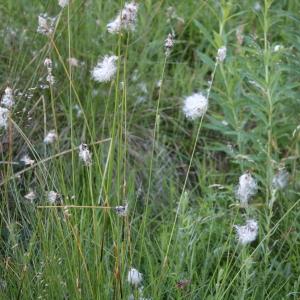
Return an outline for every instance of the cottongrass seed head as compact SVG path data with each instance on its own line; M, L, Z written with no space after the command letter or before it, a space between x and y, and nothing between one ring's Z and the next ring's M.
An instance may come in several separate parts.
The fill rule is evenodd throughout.
M238 242L242 244L243 245L248 244L256 240L258 232L258 224L255 220L251 219L249 220L247 220L245 225L240 226L236 225L234 227L236 230Z
M218 49L216 60L219 62L223 62L225 60L226 56L227 50L226 46L222 46L222 47Z
M189 119L193 120L203 116L206 112L208 108L208 98L205 96L200 92L199 92L185 98L184 102L183 111L186 117Z
M47 70L47 74L46 81L51 85L53 85L55 82L55 78L52 74L52 60L50 58L46 58L44 62L44 66L46 66Z
M52 130L50 131L49 131L45 137L43 142L46 144L50 144L54 143L57 139L57 135L55 131L56 130Z
M13 90L9 87L6 87L5 92L2 99L1 104L2 105L5 107L9 108L10 110L14 104Z
M123 217L127 216L128 214L128 204L127 204L123 206L116 206L115 209L117 215Z
M65 7L69 4L69 0L58 0L58 5L63 8Z
M47 194L47 200L52 204L53 204L58 200L59 196L59 194L57 192L53 191L49 191Z
M30 201L31 202L33 202L37 197L36 193L35 192L31 190L31 191L24 196L24 198Z
M172 32L173 33L169 33L166 40L165 41L165 55L168 56L170 55L171 51L174 46L175 40L175 34Z
M125 3L124 7L119 13L114 20L107 24L107 29L109 33L116 34L120 33L122 30L127 31L135 31L136 24L137 18L138 4L134 1L129 3Z
M95 81L100 82L107 82L112 80L116 73L117 69L116 60L117 62L118 57L116 56L104 56L103 60L98 62L91 72L92 73L92 77Z
M251 175L249 172L247 172L242 175L241 175L239 179L239 183L236 189L236 195L237 199L239 199L242 206L247 206L250 199L253 196L257 193L257 184L255 180Z
M88 148L87 144L83 144L83 142L79 147L79 158L83 161L86 166L90 166L92 163L92 156Z
M280 190L285 188L288 184L289 178L289 174L284 167L275 174L272 181L272 185L274 189L276 189Z
M54 31L56 19L56 17L50 17L46 14L43 14L38 16L38 25L37 32L39 33L47 36L52 34Z
M0 107L0 128L2 128L6 129L8 125L8 121L9 111L8 109L4 107Z
M26 166L29 165L33 165L35 162L35 160L31 159L28 154L26 154L22 156L20 160L21 163Z
M135 287L139 287L137 286L140 285L143 279L143 274L138 271L137 269L133 268L131 268L128 273L128 275L127 279L129 283Z

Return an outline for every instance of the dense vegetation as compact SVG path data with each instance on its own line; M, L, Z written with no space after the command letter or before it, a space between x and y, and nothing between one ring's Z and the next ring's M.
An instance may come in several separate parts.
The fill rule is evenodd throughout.
M107 31L107 26L124 6L124 1L86 0L73 0L63 8L55 1L22 0L12 1L0 0L0 68L0 83L3 114L8 113L7 122L0 129L0 299L279 299L300 299L300 258L299 161L300 115L299 78L300 68L299 1L195 1L149 0L139 1L136 25L114 34ZM208 102L208 109L199 118L189 119L183 107L188 96L201 92ZM97 82L91 71L106 55L116 57L116 71L107 82ZM255 220L259 230L251 241L243 243L237 233L248 220ZM253 180L255 187L245 203L240 202L242 174ZM53 18L53 32L38 28L38 17L45 13ZM9 93L8 86L15 103L7 109L3 100ZM228 50L225 59L216 58L222 45ZM174 43L165 48L168 33L175 33ZM89 151L78 157L80 143L86 143ZM133 278L127 274L132 267L143 274ZM44 140L51 130L53 139Z

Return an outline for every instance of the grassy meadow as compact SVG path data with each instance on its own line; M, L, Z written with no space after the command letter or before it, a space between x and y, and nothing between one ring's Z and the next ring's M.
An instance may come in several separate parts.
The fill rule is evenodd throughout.
M300 299L300 155L300 34L300 2L291 0L238 1L212 0L201 1L139 0L135 26L111 34L106 27L126 5L124 0L70 0L68 5L59 5L57 0L0 0L0 100L0 270L0 299L131 299L203 299L208 300L279 299ZM201 91L208 103L208 109L198 118L189 118L183 109L187 97ZM106 56L117 56L114 75L105 82L97 82L92 75L93 68ZM255 220L258 227L251 241L243 243L237 232L248 220ZM239 196L243 191L240 178L244 174L253 179L257 189L242 204ZM56 17L46 34L38 30L39 16L46 19L45 13L50 17ZM79 146L86 143L91 157L79 156ZM174 42L166 51L165 44L169 33L174 33ZM218 50L225 45L227 50L225 58L219 59ZM131 268L138 270L136 278L127 275ZM4 105L4 98L14 100L12 105Z

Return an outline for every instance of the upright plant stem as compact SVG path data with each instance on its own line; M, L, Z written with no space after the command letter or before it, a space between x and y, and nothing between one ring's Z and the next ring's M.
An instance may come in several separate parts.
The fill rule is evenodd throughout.
M200 122L197 131L196 137L194 143L192 152L188 168L181 193L177 207L175 216L168 244L165 256L163 262L163 268L166 266L168 255L170 248L171 242L173 237L176 224L179 212L179 208L181 207L181 203L183 196L184 192L185 192L188 179L193 160L201 129L204 115L200 118ZM218 66L218 62L216 61L212 75L210 84L207 93L207 98L209 101L209 98L217 67Z

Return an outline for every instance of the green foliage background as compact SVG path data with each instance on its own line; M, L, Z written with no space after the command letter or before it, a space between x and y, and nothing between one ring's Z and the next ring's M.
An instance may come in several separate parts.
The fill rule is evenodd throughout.
M124 1L74 0L62 10L55 1L20 0L16 2L0 0L0 68L0 85L3 92L8 84L14 89L16 102L11 115L9 130L0 132L0 207L1 211L0 272L0 299L127 299L132 292L135 298L172 299L299 299L299 257L299 130L299 66L300 56L299 19L300 1L188 1L147 0L139 2L138 23L134 34L110 35L105 28L123 5ZM208 111L203 120L189 121L182 114L183 98L197 91L206 91L214 69L217 50L223 45L227 46L227 59L217 66L210 96ZM97 60L107 54L119 55L117 77L110 83L102 84L92 81L90 72ZM240 208L234 192L240 175L249 170L258 182L259 190L248 208ZM233 224L244 224L246 218L255 218L259 225L259 237L253 244L243 247L237 243ZM51 16L59 16L53 40L36 32L38 15L46 12ZM99 206L103 208L69 208L70 216L66 218L62 208L39 208L47 203L46 191L60 192L64 205ZM289 186L284 190L274 192L271 179L282 165L290 172ZM131 288L127 281L127 274L131 265L143 273L143 294ZM89 144L93 157L92 167L86 167L79 161L77 147L82 142ZM42 89L47 73L44 63L46 56L53 60L53 73L57 83L50 89ZM176 35L176 43L169 58L164 55L164 39L173 30ZM54 128L59 134L58 142L47 147L43 143L44 134ZM36 164L26 169L17 162L25 152L35 159ZM129 204L129 215L124 218L117 217L113 206ZM23 197L31 190L35 190L38 197L32 204ZM68 56L80 60L80 67L69 67ZM177 10L172 19L166 16L170 5ZM191 280L182 290L178 286L178 281ZM83 113L78 118L74 105L80 106ZM156 85L162 79L161 88Z

